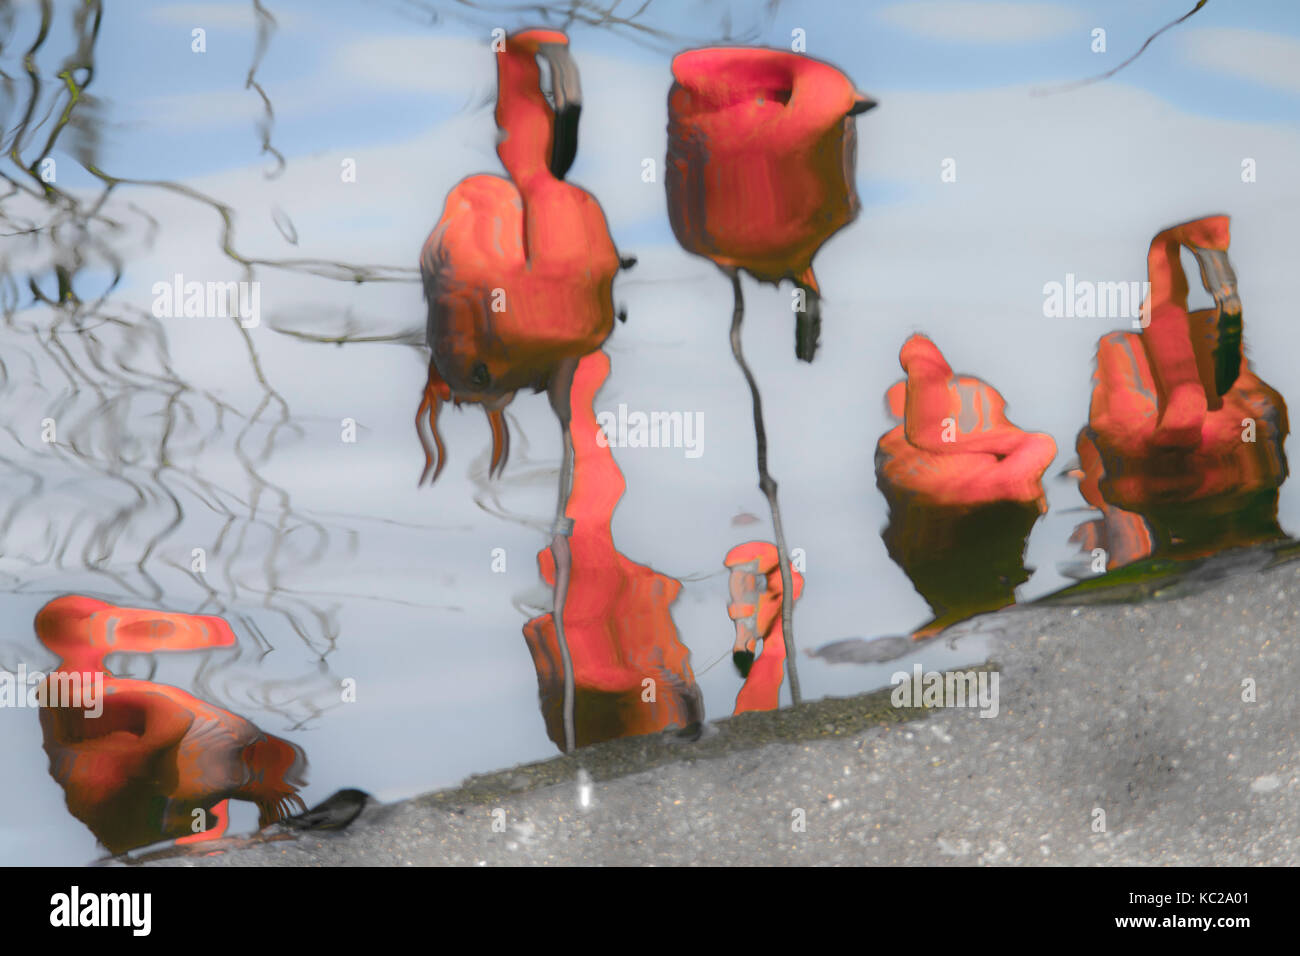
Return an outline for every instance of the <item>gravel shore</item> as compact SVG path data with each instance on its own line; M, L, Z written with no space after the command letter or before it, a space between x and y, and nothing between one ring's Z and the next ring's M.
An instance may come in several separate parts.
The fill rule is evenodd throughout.
M982 718L976 708L895 708L889 691L709 723L696 741L670 735L611 742L556 759L468 779L462 787L390 805L372 805L344 831L291 833L274 826L257 837L153 854L146 862L159 865L295 865L723 864L975 865L994 864L1300 864L1300 683L1295 635L1300 611L1300 564L1286 549L1232 553L1194 565L1175 579L1133 571L1094 591L1086 588L967 622L939 639L992 646L991 660L975 667L998 677L997 717Z

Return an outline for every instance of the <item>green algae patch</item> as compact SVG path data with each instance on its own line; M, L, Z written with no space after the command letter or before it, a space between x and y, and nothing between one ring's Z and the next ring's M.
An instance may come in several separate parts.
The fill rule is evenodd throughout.
M1259 572L1288 564L1300 557L1300 541L1281 539L1249 548L1230 549L1205 557L1155 557L1142 560L1069 586L1028 603L1029 605L1068 606L1134 603L1151 600L1165 600L1190 594L1209 583L1239 575Z
M1047 595L1030 603L1038 605L1080 605L1136 602L1154 598L1160 590L1175 582L1202 562L1152 558L1139 561L1079 582Z

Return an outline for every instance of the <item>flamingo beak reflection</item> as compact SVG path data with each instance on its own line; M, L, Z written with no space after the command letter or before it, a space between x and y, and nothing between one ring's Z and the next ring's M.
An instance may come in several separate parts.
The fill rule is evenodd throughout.
M759 563L756 559L733 566L729 584L732 600L728 607L728 614L735 623L736 633L733 649L733 664L742 678L747 678L755 660L756 643L759 633L759 602L766 583L764 576L760 573Z
M877 101L865 96L858 95L846 115L849 116L855 116L866 112L874 108L878 105Z
M555 43L543 43L538 46L539 54L548 66L550 75L550 88L553 101L554 117L552 151L550 169L553 176L562 180L575 159L578 145L578 129L581 106L581 91L579 75L576 65L566 45Z

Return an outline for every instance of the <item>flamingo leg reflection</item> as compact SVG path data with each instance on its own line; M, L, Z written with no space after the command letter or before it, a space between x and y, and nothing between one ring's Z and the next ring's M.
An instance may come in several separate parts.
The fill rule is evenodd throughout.
M569 542L573 522L565 515L573 478L574 451L571 427L571 388L578 361L566 358L557 368L548 386L548 396L560 424L563 442L556 516L552 531L552 550L555 561L555 583L553 591L553 618L563 666L564 682L563 713L566 754L576 749L575 694L575 678L572 658L565 634L564 608L571 576L572 564Z
M778 486L767 470L767 446L760 393L755 379L744 358L741 334L744 312L744 303L738 269L726 270L732 281L735 303L730 333L730 340L733 354L747 381L752 396L760 490L766 495L771 514L784 594L794 594L789 557L781 519L777 494ZM801 702L801 694L795 657L795 643L792 624L793 601L783 601L782 606L782 624L792 701L797 707Z

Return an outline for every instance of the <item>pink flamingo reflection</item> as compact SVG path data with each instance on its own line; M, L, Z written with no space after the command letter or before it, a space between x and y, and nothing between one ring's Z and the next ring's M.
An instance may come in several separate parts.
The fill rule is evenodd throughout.
M68 807L113 855L173 837L182 844L221 837L226 829L229 799L247 800L257 805L263 827L305 808L298 793L306 760L294 744L264 733L247 720L205 702L177 688L149 681L116 677L104 668L104 657L113 652L147 653L234 646L236 639L228 624L218 617L119 607L89 597L70 595L51 600L35 617L38 640L61 660L42 688L51 695L63 675L80 674L82 684L97 678L103 681L102 713L97 716L53 698L39 713L52 778L65 790ZM214 821L201 833L193 833L194 821Z
M1242 317L1234 273L1228 260L1229 218L1220 214L1180 224L1156 234L1148 252L1149 298L1143 310L1150 323L1142 333L1113 332L1100 339L1089 421L1077 439L1081 466L1074 472L1086 500L1101 511L1100 519L1076 529L1074 540L1087 547L1105 548L1109 569L1154 552L1189 557L1206 555L1222 548L1255 544L1284 537L1277 520L1278 489L1289 473L1283 448L1289 425L1283 397L1253 374L1244 355ZM1197 255L1203 283L1216 300L1215 308L1188 312L1188 282L1179 257L1184 246Z
M879 439L876 456L877 483L889 504L889 521L882 535L891 557L902 567L931 608L935 617L912 635L917 639L928 638L956 621L1015 602L1015 587L1029 578L1023 556L1029 532L1047 507L1041 477L1057 452L1053 439L1045 434L1025 432L1006 419L1004 398L994 388L977 378L955 375L935 344L920 334L911 336L900 351L900 363L908 378L887 390L887 408L900 423Z
M563 612L565 631L574 666L576 739L579 746L624 736L654 733L672 726L685 727L703 720L703 702L689 663L689 651L680 641L669 609L681 590L680 582L634 562L615 549L610 520L627 486L597 423L593 404L597 392L609 374L609 358L600 350L579 360L571 390L574 478L565 514L575 522L570 544L572 571ZM552 612L528 621L523 631L536 668L542 710L549 737L563 748L563 668ZM538 554L539 569L548 584L555 585L555 560L549 547Z
M778 709L786 656L786 648L782 627L783 589L777 548L772 542L752 541L730 549L723 564L730 569L729 586L731 600L727 614L735 623L736 634L732 657L745 680L737 697L733 714ZM793 569L793 600L797 601L803 590L803 575ZM761 650L755 659L756 647L761 640Z

